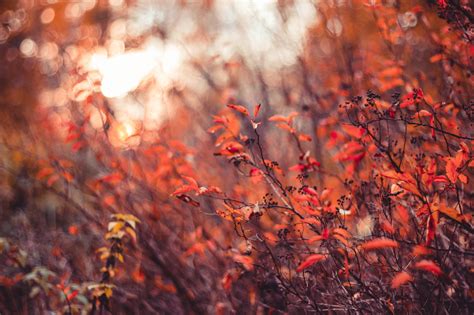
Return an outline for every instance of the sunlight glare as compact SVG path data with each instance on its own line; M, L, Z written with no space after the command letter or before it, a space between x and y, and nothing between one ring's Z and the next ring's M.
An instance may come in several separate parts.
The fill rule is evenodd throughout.
M151 47L141 51L132 51L109 57L102 54L94 54L91 59L90 64L91 68L98 70L102 76L101 91L104 96L109 98L122 97L128 93L136 89L145 78L151 73L158 63L158 55L156 50Z

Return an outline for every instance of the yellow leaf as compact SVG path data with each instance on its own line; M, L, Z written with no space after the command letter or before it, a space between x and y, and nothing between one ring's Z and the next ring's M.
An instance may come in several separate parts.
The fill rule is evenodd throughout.
M135 242L136 242L137 238L136 233L132 228L128 227L125 228L126 231Z

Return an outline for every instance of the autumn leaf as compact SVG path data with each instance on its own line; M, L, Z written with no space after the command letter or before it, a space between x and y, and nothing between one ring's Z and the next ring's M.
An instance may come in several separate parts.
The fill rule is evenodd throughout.
M283 122L287 123L288 122L288 118L284 116L280 115L273 115L275 116L271 116L268 120L270 121L277 122Z
M234 260L234 261L241 264L247 271L250 271L254 269L253 261L252 257L244 255L237 254L233 256Z
M190 185L184 185L182 186L174 191L174 192L171 194L175 196L184 194L188 192L194 191L197 189L194 186Z
M431 250L424 246L420 245L417 245L413 247L412 252L413 255L416 256L428 255L431 254Z
M419 112L415 113L412 117L412 119L420 119L422 117L431 117L433 116L432 113L431 113L426 110L420 110Z
M279 128L285 130L293 134L296 132L295 129L290 126L289 125L284 123L281 123L276 126Z
M426 246L429 246L434 239L436 234L436 230L437 224L436 220L433 215L434 214L430 214L427 221L426 243Z
M347 239L351 237L351 235L346 229L340 228L334 228L332 231L333 234L337 234L342 236Z
M43 168L37 173L36 177L39 181L40 180L53 174L54 173L54 169L50 167L47 167Z
M213 134L219 130L222 129L226 128L222 125L215 125L211 127L210 127L207 131L212 134Z
M384 219L383 218L380 222L380 226L383 231L390 234L394 234L395 233L395 229L391 223Z
M276 115L272 116L268 119L269 121L278 122L282 122L287 124L291 124L293 120L299 114L296 112L291 112L288 117L287 117L280 115Z
M357 127L352 125L342 125L342 129L349 135L355 138L361 138L365 133L365 129L361 127Z
M458 175L457 168L455 162L456 161L452 158L447 158L446 161L446 176L447 176L451 183L455 183L457 181Z
M186 180L189 184L191 186L195 189L197 190L199 187L197 181L193 178L189 176L182 176L182 178Z
M261 104L257 104L254 109L254 117L255 119L258 115L261 107Z
M249 116L249 112L248 111L244 106L232 104L230 104L226 106L228 106L228 107L237 111L245 115L245 116Z
M314 188L306 186L302 189L305 193L306 193L313 196L318 197L318 193L317 192Z
M387 68L384 70L380 72L380 75L384 77L392 77L399 76L402 74L403 70L399 67L394 66L396 67L391 67Z
M304 141L308 142L312 141L312 140L311 136L310 136L306 134L300 134L298 137L298 138L300 141Z
M400 245L396 241L386 238L377 238L372 240L368 241L361 245L361 249L368 251L373 250L385 248L396 248Z
M452 219L456 221L462 223L460 222L466 221L465 217L457 210L455 208L449 207L445 204L443 203L439 205L438 211Z
M431 63L435 63L441 61L443 58L443 54L436 54L432 56L431 56L429 60L430 60Z
M327 258L325 255L319 254L314 254L309 256L297 267L296 271L299 272L301 272L311 266L318 262L326 259Z
M223 289L224 287L225 292L229 293L232 287L233 279L233 277L231 273L230 272L226 272L226 273L222 279L221 282Z
M425 271L430 272L437 276L440 276L442 273L442 271L440 267L434 262L430 260L421 260L415 264L415 268L420 269Z
M402 271L395 275L391 282L391 288L395 289L403 285L404 284L413 280L413 277L408 273L404 271Z
M71 301L72 300L78 295L79 291L76 290L67 295L67 300Z

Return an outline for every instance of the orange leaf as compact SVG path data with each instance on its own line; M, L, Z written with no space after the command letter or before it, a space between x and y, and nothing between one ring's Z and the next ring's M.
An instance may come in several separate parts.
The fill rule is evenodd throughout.
M228 107L237 111L247 116L249 116L249 113L247 109L243 106L239 105L230 104L226 106L228 106Z
M391 283L391 288L397 288L406 283L413 280L413 277L408 273L404 271L403 271L394 276Z
M447 158L446 161L446 175L451 182L454 183L457 181L458 174L454 159L450 158Z
M39 180L50 175L54 173L54 169L50 167L46 167L42 169L37 173L36 178Z
M384 219L380 222L380 223L382 230L386 232L386 233L393 234L395 233L395 228L393 227L391 223Z
M252 257L238 254L236 255L234 255L234 261L239 263L243 265L244 268L248 271L249 271L253 270L254 266L253 265L253 261Z
M379 238L368 241L361 245L361 249L369 251L370 250L374 250L384 248L390 248L388 247L394 248L399 247L398 242L395 241L387 238Z
M380 73L381 76L386 77L392 77L401 75L403 71L402 70L401 68L397 67L391 67L387 68L381 72Z
M344 237L345 238L350 238L351 236L351 234L346 230L342 228L334 228L332 231L333 234L338 234Z
M442 203L440 205L438 210L445 215L449 217L458 222L460 222L465 221L465 217L457 210L455 208L449 207L446 204Z
M420 110L419 112L415 113L412 117L412 119L419 119L421 117L431 117L433 116L432 113L431 113L426 110Z
M295 133L295 130L287 124L281 123L276 126L282 129L290 132L291 133Z
M430 59L430 62L433 63L435 63L443 59L443 55L441 54L437 54L433 55Z
M212 134L213 134L219 130L224 128L224 126L222 125L215 125L211 127L207 130L207 131Z
M363 128L350 125L342 125L342 129L348 134L353 137L357 138L361 138L365 133L365 129L363 129Z
M309 142L313 140L312 139L311 136L310 136L306 134L300 134L298 137L299 140L301 141L305 141Z
M198 188L196 188L191 185L184 185L174 191L172 194L173 195L181 195L188 192L193 191L194 191Z
M297 267L296 271L298 272L302 272L305 269L309 267L318 262L326 259L326 256L321 254L314 254L309 256Z
M412 250L412 254L415 256L429 255L431 253L430 249L427 248L421 245L415 245Z
M439 276L442 274L442 270L441 269L437 264L430 260L421 260L415 264L415 268L430 272L437 276Z
M145 275L140 269L139 267L132 272L132 277L135 282L139 283L143 283L145 280Z
M460 181L464 184L468 184L469 180L467 176L463 174L459 174L458 178L459 178Z
M268 119L269 121L282 122L288 122L288 118L281 115L276 115L272 116Z
M314 243L314 242L323 240L325 238L321 235L317 235L315 236L314 236L310 238L309 238L307 242L310 244Z
M64 178L67 182L72 182L74 178L72 174L68 172L64 171L66 172L63 172L62 174Z
M299 114L296 112L291 112L288 117L287 117L280 115L276 115L272 116L267 120L271 121L280 122L284 122L288 124L289 124L292 122L293 118L297 116Z

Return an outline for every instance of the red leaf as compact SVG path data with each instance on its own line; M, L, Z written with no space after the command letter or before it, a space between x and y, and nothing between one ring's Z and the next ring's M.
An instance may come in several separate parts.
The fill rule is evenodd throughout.
M68 233L72 235L77 235L78 233L78 227L76 225L72 225L68 227Z
M257 104L254 109L254 118L255 118L257 117L261 107L261 104Z
M174 191L172 194L173 195L181 195L188 192L196 190L196 188L191 185L184 185Z
M299 164L292 166L287 170L301 172L305 170L307 167L303 164Z
M412 254L415 256L429 255L431 253L430 249L427 248L421 245L415 245L412 250Z
M310 195L315 196L317 197L318 195L317 191L314 189L310 187L306 186L303 189L304 192Z
M394 276L391 283L391 288L397 288L406 283L413 280L413 277L408 273L404 271L403 271Z
M106 175L98 179L100 181L109 183L112 185L114 185L120 183L123 179L123 175L117 172L118 173L114 173L107 175Z
M68 295L67 294L67 298L70 302L72 300L78 295L79 291L75 290L77 291L74 291Z
M328 239L329 237L329 231L326 227L322 232L322 235L323 239Z
M231 273L227 272L226 273L223 278L222 277L221 283L225 291L225 292L229 293L232 287L233 279L233 277Z
M325 255L319 254L314 254L309 256L297 267L296 271L298 272L302 272L305 269L320 261L325 260L327 257Z
M441 269L437 264L430 260L421 260L415 264L415 268L430 272L437 276L439 276L442 274L442 270Z
M49 178L47 182L47 186L50 187L57 181L60 179L59 175L55 174L54 174L50 177Z
M431 242L435 239L437 223L433 215L430 215L427 222L427 227L426 242L426 246L430 246Z

